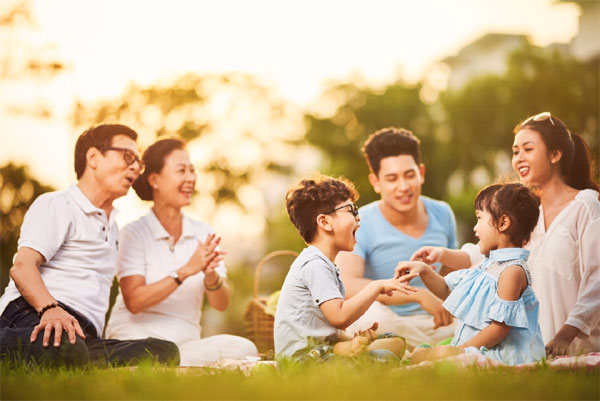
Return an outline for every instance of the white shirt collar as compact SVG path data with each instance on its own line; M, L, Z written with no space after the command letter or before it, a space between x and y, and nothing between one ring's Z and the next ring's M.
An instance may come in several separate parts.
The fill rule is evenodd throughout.
M151 209L147 216L149 226L155 239L158 240L163 239L167 239L171 237L169 233L165 229L160 222L156 216L153 210ZM188 216L182 215L182 237L195 237L192 223L189 221Z
M81 190L77 184L72 184L68 187L67 192L69 195L81 209L86 214L96 213L100 213L105 214L104 210L97 207L91 203L91 202ZM120 211L115 207L113 205L110 215L110 220L114 220L114 216Z

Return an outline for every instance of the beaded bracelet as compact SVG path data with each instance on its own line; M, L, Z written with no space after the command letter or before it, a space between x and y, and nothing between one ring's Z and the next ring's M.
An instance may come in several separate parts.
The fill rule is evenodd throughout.
M60 306L56 303L52 303L45 306L37 313L39 318L41 318L44 313L48 310L52 308L54 308Z
M206 290L209 291L215 291L219 289L223 284L224 281L220 275L219 275L217 280L214 284L210 285L210 286L205 283L204 284Z

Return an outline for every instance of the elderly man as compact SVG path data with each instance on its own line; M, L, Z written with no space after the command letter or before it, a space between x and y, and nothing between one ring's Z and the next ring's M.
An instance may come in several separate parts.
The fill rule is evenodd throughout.
M33 361L45 365L81 365L91 361L107 362L114 365L135 363L150 356L162 362L179 361L178 348L171 342L151 338L131 341L107 340L101 338L109 302L110 287L115 274L118 240L118 231L115 221L116 210L111 206L114 200L125 195L139 175L142 168L136 144L137 133L128 127L114 124L98 126L87 130L78 139L75 149L75 169L78 181L65 190L44 194L37 198L25 215L14 264L10 271L11 280L0 300L0 355L13 361Z

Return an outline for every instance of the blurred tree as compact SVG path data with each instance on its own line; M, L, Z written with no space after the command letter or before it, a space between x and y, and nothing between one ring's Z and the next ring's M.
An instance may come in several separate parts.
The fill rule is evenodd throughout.
M168 84L145 87L132 85L120 99L101 103L91 107L78 102L75 113L75 123L79 128L112 120L133 126L141 134L140 143L150 144L158 137L166 135L177 136L187 141L192 160L205 180L201 182L202 191L218 203L232 201L246 211L258 205L249 205L239 190L245 190L247 184L255 184L271 174L287 176L294 170L293 155L302 138L300 115L293 108L274 96L270 90L248 75L240 74L198 76L194 74L187 74ZM265 210L264 203L258 207Z
M12 258L17 249L17 245L20 232L20 228L26 211L36 198L43 193L54 190L52 187L42 184L30 175L26 166L18 166L12 163L8 163L0 168L0 259L0 290L3 294L8 282L8 272L12 265Z
M39 89L41 85L48 83L56 78L58 74L66 70L64 62L60 60L56 54L56 46L48 42L32 39L32 34L36 33L37 26L31 10L32 1L24 0L7 0L0 3L0 76L1 80L0 91L0 110L12 115L21 115L25 114L30 117L46 119L52 115L52 101L44 97ZM20 101L20 97L23 92L28 92L22 89L27 87L29 92L36 93L35 98L29 98L24 101Z
M473 240L471 229L475 222L472 204L476 192L483 186L500 177L510 177L516 180L510 164L513 136L512 131L518 122L530 115L545 111L549 111L561 118L572 131L583 135L591 147L593 157L597 160L599 154L600 66L598 58L586 63L578 60L557 49L547 49L526 45L509 55L507 72L502 76L486 76L473 79L460 90L442 93L440 99L443 118L436 130L437 136L447 149L435 155L436 161L442 163L446 182L445 196L454 208L458 218L462 223L464 240ZM463 205L468 201L471 205Z
M527 45L509 55L507 72L501 76L489 75L475 78L458 90L443 92L437 101L429 105L424 104L419 97L421 85L411 87L398 81L378 90L349 83L337 85L324 94L324 99L338 105L333 114L325 117L309 113L305 117L307 128L306 139L324 153L323 172L334 175L344 175L355 183L361 195L360 205L378 199L367 180L368 170L360 149L368 135L381 128L392 126L409 128L421 139L422 157L427 169L422 193L449 202L455 211L459 225L459 236L463 242L474 240L472 229L474 222L473 201L478 189L502 176L515 178L510 165L513 126L529 115L548 110L557 115L575 132L581 133L591 146L593 157L598 158L600 77L598 59L585 63L555 49L545 49Z

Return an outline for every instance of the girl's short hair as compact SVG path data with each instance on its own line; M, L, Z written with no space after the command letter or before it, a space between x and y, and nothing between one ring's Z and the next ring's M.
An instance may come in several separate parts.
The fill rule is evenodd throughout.
M511 183L507 184L494 184L486 187L479 192L474 203L475 210L488 212L492 217L494 226L498 227L502 216L507 215L510 220L510 225L503 233L508 235L514 245L521 247L525 245L529 240L531 234L537 223L539 216L539 210L540 202L539 197L524 185L519 183Z
M160 173L164 166L165 160L169 154L175 150L185 149L185 142L177 138L165 138L157 141L148 147L144 153L142 159L144 163L145 167L143 174L137 179L133 186L134 189L139 197L143 200L153 200L153 190L148 181L148 176L152 173Z
M286 207L290 219L306 243L310 243L315 237L317 226L317 215L329 213L340 203L348 199L356 201L359 196L352 183L346 179L341 177L337 179L332 177L319 174L311 179L303 179L297 184L289 189L286 195Z

